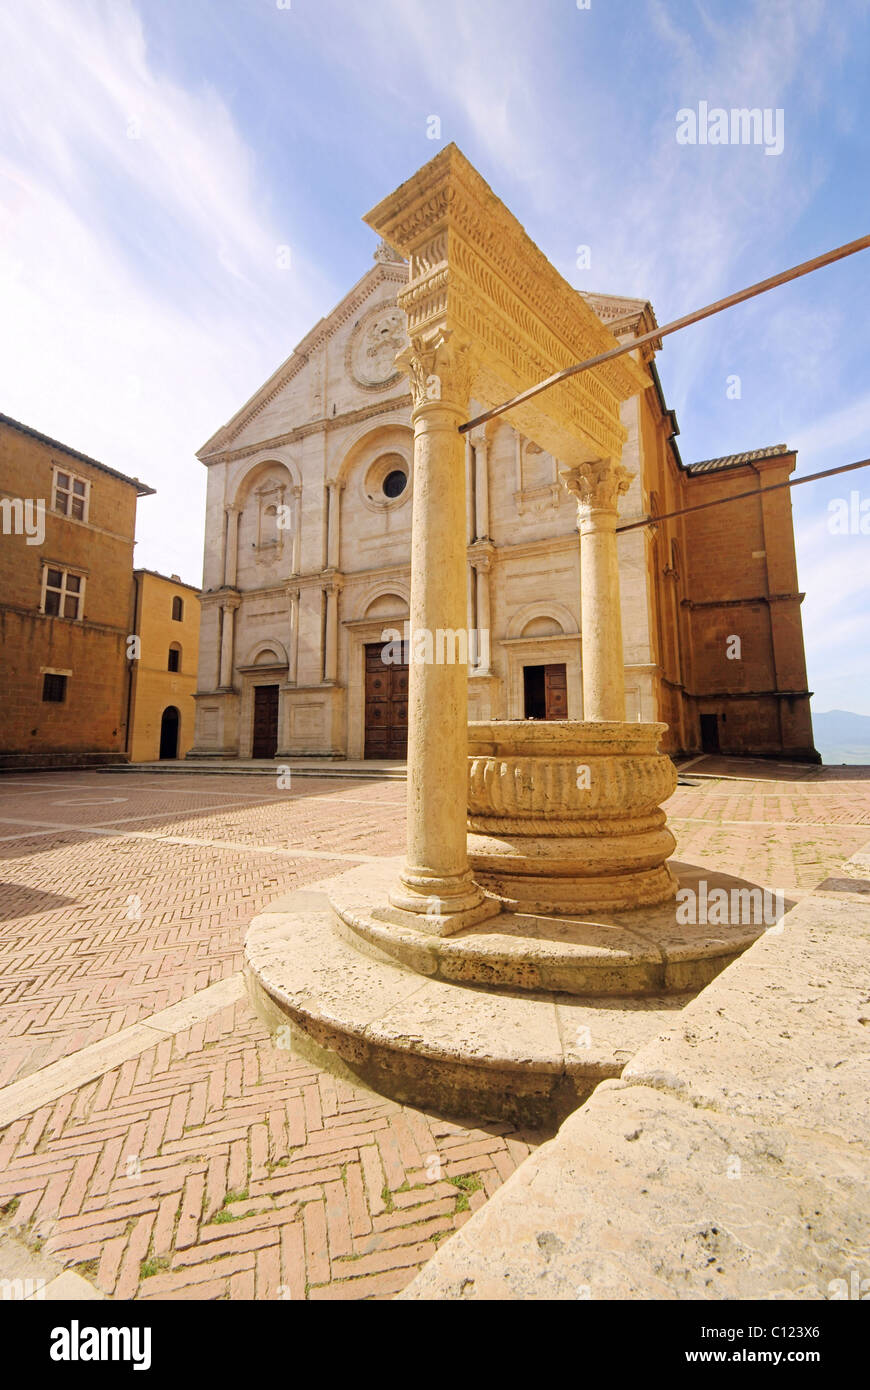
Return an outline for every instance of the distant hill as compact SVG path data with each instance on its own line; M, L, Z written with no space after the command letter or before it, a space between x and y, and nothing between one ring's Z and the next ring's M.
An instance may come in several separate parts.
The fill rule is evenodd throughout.
M828 744L870 746L870 717L843 710L833 710L813 714L813 724L817 745L820 740Z
M843 710L832 710L813 714L814 743L824 763L830 765L848 764L855 765L870 765L870 717Z

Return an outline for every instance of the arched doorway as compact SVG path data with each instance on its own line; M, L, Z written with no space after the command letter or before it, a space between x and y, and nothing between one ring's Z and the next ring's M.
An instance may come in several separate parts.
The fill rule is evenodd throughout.
M164 710L161 721L159 759L163 760L176 759L178 755L178 748L180 717L178 709L172 705Z

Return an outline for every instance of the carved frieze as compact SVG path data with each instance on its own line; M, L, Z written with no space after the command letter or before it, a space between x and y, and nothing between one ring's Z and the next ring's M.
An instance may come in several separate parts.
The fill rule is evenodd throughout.
M420 337L442 327L457 330L479 347L481 364L474 382L474 398L485 405L494 405L577 361L612 350L617 342L579 293L564 281L456 147L449 146L364 219L409 260L409 282L397 299L407 316L410 337ZM511 411L510 423L568 464L605 455L619 457L626 435L619 418L619 403L647 385L649 380L634 361L623 357L558 384L533 402Z

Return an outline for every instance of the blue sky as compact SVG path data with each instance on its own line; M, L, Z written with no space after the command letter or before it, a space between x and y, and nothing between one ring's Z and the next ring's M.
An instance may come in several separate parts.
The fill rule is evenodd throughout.
M369 266L375 242L360 216L450 140L455 140L562 273L578 288L650 297L660 322L870 230L870 4L865 0L591 0L587 10L570 0L127 0L1 0L0 22L0 410L153 484L159 495L141 502L136 562L200 582L205 474L194 451L237 409ZM678 413L684 461L782 442L799 449L798 472L809 473L870 455L870 251L667 340L657 360L668 400ZM830 534L827 503L854 490L870 499L870 470L793 493L809 672L817 710L840 706L870 715L869 536ZM677 111L699 104L784 110L784 152L768 157L761 146L680 146L675 139ZM591 268L577 269L577 245L591 247ZM441 117L441 141L426 138L431 115ZM726 379L740 376L741 398L727 398ZM279 268L278 247L290 247L290 269Z

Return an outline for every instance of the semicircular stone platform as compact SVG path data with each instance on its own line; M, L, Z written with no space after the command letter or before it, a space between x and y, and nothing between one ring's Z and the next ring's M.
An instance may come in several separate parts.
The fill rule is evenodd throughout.
M246 972L251 1002L283 1047L394 1099L456 1117L540 1125L557 1124L605 1078L616 1077L645 1040L656 1035L693 996L765 930L765 926L683 926L676 922L676 904L585 918L504 915L444 938L407 926L407 916L384 906L402 861L391 859L360 867L330 881L322 890L302 889L279 900L251 922L246 939ZM752 887L741 880L674 863L681 886L734 889Z

